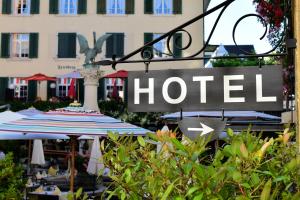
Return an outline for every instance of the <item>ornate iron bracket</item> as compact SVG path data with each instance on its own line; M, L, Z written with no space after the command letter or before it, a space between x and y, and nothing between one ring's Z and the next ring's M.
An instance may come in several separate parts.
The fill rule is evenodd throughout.
M211 58L209 57L198 57L205 50L208 45L213 34L224 12L235 0L227 0L222 3L192 19L177 27L162 35L156 39L135 50L127 55L117 60L115 56L113 56L112 60L103 60L95 62L94 64L106 66L111 65L114 70L117 64L122 63L145 63L147 69L150 62L168 62L179 61L202 60ZM192 36L185 28L190 25L200 20L213 13L218 10L221 10L211 30L207 40L202 48L198 51L192 55L186 57L174 58L174 53L171 49L171 40L175 35L175 34L180 32L184 34L187 34L188 38L187 44L183 47L179 47L176 43L176 37L175 40L174 46L181 51L188 49L192 43ZM284 56L288 54L286 53L270 54L282 44L284 36L280 39L278 43L270 50L264 53L256 54L252 52L248 52L240 49L236 41L236 29L241 22L246 18L251 17L255 17L259 19L262 23L265 29L263 36L259 39L261 40L266 37L267 32L268 28L268 24L266 20L257 14L246 14L237 20L233 28L232 36L234 43L240 51L246 55L238 56L228 56L214 57L214 59L221 59L244 58L256 58L271 57ZM169 56L171 57L160 59L153 59L153 50L157 50L152 46L156 43L167 38L167 48L168 52L159 52ZM138 60L131 60L129 59L138 54L140 54L142 59ZM286 24L284 28L286 31Z

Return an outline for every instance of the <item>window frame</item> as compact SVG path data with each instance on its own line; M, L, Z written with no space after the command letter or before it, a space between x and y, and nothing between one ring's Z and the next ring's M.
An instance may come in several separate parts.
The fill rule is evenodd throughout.
M27 16L31 14L31 0L13 0L13 6L12 11L13 9L13 14L19 16ZM23 4L24 6L24 1L26 1L26 5L28 5L27 10L28 13L24 13L24 10L22 9L20 9L20 13L18 13L18 6L20 2L21 4L21 8Z
M108 100L108 96L109 92L113 92L114 85L114 81L117 81L116 85L117 87L118 93L119 91L119 96L124 100L125 84L125 80L122 80L122 78L105 78L104 96L104 100ZM120 92L123 92L123 95L120 95Z
M165 38L161 40L154 44L153 45L153 53L154 59L157 58L157 59L160 58L168 58L172 57L163 53L168 53L167 44L167 38ZM162 47L164 47L164 50L161 50L161 57L158 53L160 53L155 49L160 50L155 46L159 44L162 44ZM153 33L153 40L154 40L163 35L163 33ZM173 45L171 42L171 49Z
M68 97L72 78L62 78L58 78L56 84L56 96L61 97ZM75 87L75 91L77 90L77 86L76 81L74 85ZM66 83L64 80L66 79ZM59 89L63 88L62 89L62 90ZM60 95L63 94L65 95ZM61 92L62 91L64 92Z
M30 47L30 34L28 33L11 33L10 40L10 58L23 59L29 59ZM22 43L27 42L28 48L27 56L22 57L22 48L23 48L25 44ZM26 40L26 41L21 38L18 38L18 36L23 36L21 35L26 35L28 40ZM12 48L15 46L16 46L16 49ZM15 55L19 55L20 56L15 56ZM16 34L16 38L14 37Z
M156 15L165 15L170 16L168 15L173 15L173 0L159 0L153 0L153 14ZM158 1L159 1L160 4L161 2L162 7L161 12L156 12L158 11L157 7ZM166 5L171 7L169 8L165 7L165 3L168 4ZM166 11L168 8L169 12L167 14Z
M106 14L109 15L126 15L126 0L110 0L106 0ZM123 12L119 13L118 14L118 9L116 5L114 9L113 9L110 7L114 4L118 4L118 1L120 4L120 1L122 1L121 3L122 8L119 9ZM114 10L114 12L109 12L112 10Z
M58 7L58 11L59 15L68 16L74 16L78 15L78 0L63 0L59 0ZM71 2L73 2L74 3L75 7L74 8L74 13L71 13L70 10ZM65 6L66 2L67 2L67 11L65 14L65 8L66 10ZM64 5L62 5L63 3ZM75 1L75 3L74 2Z
M14 89L14 98L22 99L26 100L28 99L28 95L29 89L28 91L29 86L28 85L28 81L24 80L20 80L22 79L18 77L9 77L9 86L11 88L10 86L12 85L14 86L13 91ZM23 94L25 93L26 95ZM22 94L24 95L21 95Z

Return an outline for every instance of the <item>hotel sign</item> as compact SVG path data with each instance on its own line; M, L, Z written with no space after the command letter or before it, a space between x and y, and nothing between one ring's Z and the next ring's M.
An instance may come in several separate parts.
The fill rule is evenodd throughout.
M281 66L265 66L261 68L257 67L231 67L209 68L192 69L170 70L155 70L148 73L141 71L129 72L128 83L128 109L132 112L170 112L184 110L184 111L219 110L223 109L228 110L245 110L268 111L282 110L283 106L282 85L283 85L282 76L282 70Z

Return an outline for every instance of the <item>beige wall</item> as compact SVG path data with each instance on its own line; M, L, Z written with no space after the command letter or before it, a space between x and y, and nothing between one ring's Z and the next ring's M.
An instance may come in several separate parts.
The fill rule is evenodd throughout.
M140 0L135 0L135 15L113 16L96 14L96 0L88 0L88 4L87 15L69 16L49 15L49 0L40 0L40 14L36 15L26 16L0 15L0 32L22 33L39 32L39 55L38 59L0 59L0 77L8 76L13 77L22 77L31 75L40 72L52 76L67 73L74 70L71 69L59 70L57 66L76 66L76 68L80 68L83 62L83 55L79 55L79 48L77 43L77 59L56 59L57 49L57 33L62 32L75 32L80 33L86 36L91 44L93 37L92 32L96 30L97 37L106 32L125 32L125 54L129 53L137 48L142 47L144 40L144 32L152 32L161 33L166 32L192 18L200 14L203 9L202 1L196 0L183 0L183 15L162 16L144 15L144 1ZM189 50L185 51L184 55L190 55L200 49L203 43L203 22L197 22L188 29L193 37L193 45ZM191 68L204 66L202 61L187 61L185 62L163 63L151 63L150 69ZM144 70L144 64L120 64L117 69L136 70ZM107 74L113 71L108 67L103 67ZM2 0L0 0L0 10L2 10ZM105 56L103 55L98 57L97 61ZM140 59L138 55L135 59ZM184 36L183 43L186 41Z

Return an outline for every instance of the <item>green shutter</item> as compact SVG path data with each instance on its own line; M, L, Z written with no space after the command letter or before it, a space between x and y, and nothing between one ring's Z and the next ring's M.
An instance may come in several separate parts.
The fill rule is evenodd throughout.
M4 103L6 99L6 93L8 86L8 78L6 77L1 77L0 80L0 102Z
M106 58L112 58L112 56L114 53L114 42L115 34L111 33L113 35L107 39L106 42Z
M32 102L35 101L35 100L37 96L37 81L28 81L28 101Z
M114 54L116 57L120 57L124 56L124 33L109 33L113 35L107 39L106 42L106 57L111 59Z
M1 36L1 58L9 58L10 56L10 33L2 33Z
M87 14L87 0L78 0L78 14Z
M56 96L56 88L52 88L49 86L53 83L57 84L56 83L56 81L47 81L47 100L48 100L52 97Z
M153 14L153 0L144 0L144 13L147 14Z
M38 58L38 48L39 34L37 33L30 33L29 44L29 58Z
M58 14L59 12L58 13L59 9L59 0L49 0L49 14Z
M127 104L128 102L128 78L125 78L124 83L124 89L123 87L124 95L124 103Z
M152 41L153 41L153 33L144 33L144 45ZM153 54L153 48L152 50L152 56Z
M84 101L84 79L80 78L82 79L77 79L78 88L79 92L78 90L79 97L78 98L79 102L83 105Z
M175 33L175 35L173 37L173 50L174 58L178 58L182 57L182 51L180 50L182 47L182 33Z
M125 13L128 14L134 14L135 6L135 1L133 0L126 0L126 9Z
M97 14L106 14L106 0L97 0Z
M173 0L173 14L182 14L182 0Z
M40 0L31 0L30 11L31 14L39 14L40 4Z
M12 0L2 0L2 14L11 14L12 12Z
M76 33L59 33L58 36L58 58L76 58Z
M99 81L98 94L98 98L96 99L100 100L104 100L105 98L105 78L101 78Z
M115 45L114 45L116 48L114 50L115 55L118 57L123 57L124 55L124 33L117 33L116 36L114 43L115 41Z

